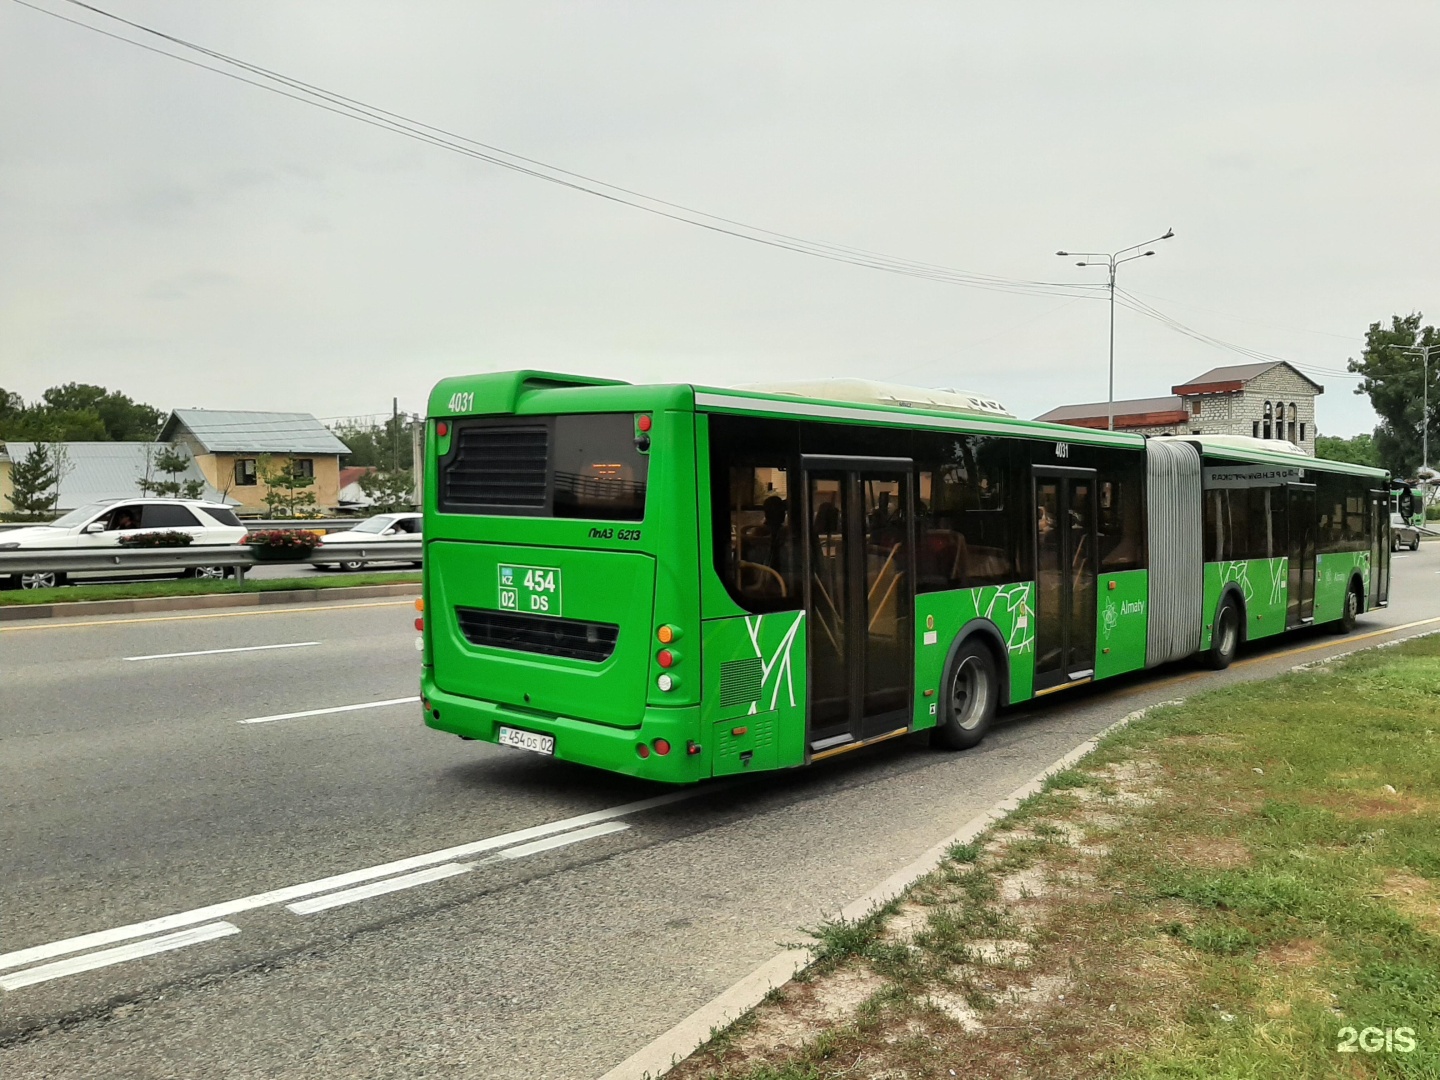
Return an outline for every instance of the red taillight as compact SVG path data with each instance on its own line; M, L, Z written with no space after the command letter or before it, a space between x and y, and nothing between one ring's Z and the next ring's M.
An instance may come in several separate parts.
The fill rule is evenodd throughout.
M636 744L636 751L639 757L643 759L648 757L650 753L650 749L644 742Z
M662 668L670 668L674 662L674 655L667 649L661 649L657 655L657 660Z
M414 622L415 629L418 631L423 631L424 627L424 621L423 617L417 617Z
M436 424L436 434L440 437L445 437L448 433L448 423L441 421Z
M652 743L655 753L660 756L667 756L671 749L671 744L666 740L662 738L656 738Z
M648 415L640 415L637 420L637 427L639 431L644 432L650 431L652 426L652 418Z

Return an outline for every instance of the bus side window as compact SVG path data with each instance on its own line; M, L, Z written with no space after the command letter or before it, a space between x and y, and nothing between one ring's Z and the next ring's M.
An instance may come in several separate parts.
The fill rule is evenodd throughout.
M745 605L754 610L778 610L798 606L802 598L796 525L789 469L782 464L768 465L732 465L729 471L730 552L727 561L726 583Z
M919 550L916 562L918 591L933 591L1015 581L1018 576L1015 541L1006 509L1006 482L1010 451L1005 440L978 436L946 436L928 443L919 457L917 508L920 527Z

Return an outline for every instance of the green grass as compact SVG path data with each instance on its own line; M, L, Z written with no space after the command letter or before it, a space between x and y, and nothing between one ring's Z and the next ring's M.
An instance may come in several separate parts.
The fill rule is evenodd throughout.
M138 599L143 598L325 589L387 584L420 584L420 573L413 572L367 573L276 579L251 579L244 582L188 579L180 580L68 586L54 589L16 590L0 591L0 606L33 605L102 600Z
M956 848L888 910L920 905L926 916L905 944L886 931L886 912L851 923L827 923L812 931L818 954L807 988L818 994L831 971L864 968L885 986L846 1018L816 1021L797 1045L707 1059L703 1053L677 1070L677 1080L887 1076L1108 1077L1136 1080L1362 1077L1440 1080L1440 636L1360 654L1321 668L1212 692L1155 711L1106 739L1089 759L1059 775L987 835ZM1339 1052L1345 1028L1412 1029L1414 1051ZM959 994L977 1011L984 1029L967 1031L924 1003L936 993ZM1024 941L1028 966L985 958L986 941ZM1036 1005L1013 996L1046 978L1063 980L1064 997ZM1018 881L1037 882L1038 898L1004 901L1006 877L1012 897ZM774 1002L760 1005L747 1023L764 1025ZM1090 838L1077 850L1066 837L1077 829Z

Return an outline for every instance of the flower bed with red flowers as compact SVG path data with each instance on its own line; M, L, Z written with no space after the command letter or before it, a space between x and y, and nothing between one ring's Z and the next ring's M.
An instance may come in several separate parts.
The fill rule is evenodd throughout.
M318 544L319 534L307 530L273 529L248 532L242 542L251 547L257 559L276 561L305 559Z

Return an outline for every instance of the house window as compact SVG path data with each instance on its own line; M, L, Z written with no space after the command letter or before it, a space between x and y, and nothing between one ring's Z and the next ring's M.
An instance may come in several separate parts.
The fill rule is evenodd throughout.
M1202 410L1202 403L1200 397L1194 397L1191 402L1191 412L1193 417L1200 417Z
M1299 427L1299 441L1302 445L1305 440L1306 436L1306 426L1305 422L1300 422Z
M234 482L236 486L253 486L257 484L256 459L237 459L234 464Z
M293 462L294 467L293 471L296 476L307 477L313 478L314 472L313 459L294 459Z
M1269 401L1265 401L1263 408L1263 438L1268 439L1272 438L1272 415L1273 417L1272 405Z
M1261 434L1261 422L1258 420L1254 420L1252 426L1252 436L1255 438L1260 438Z

